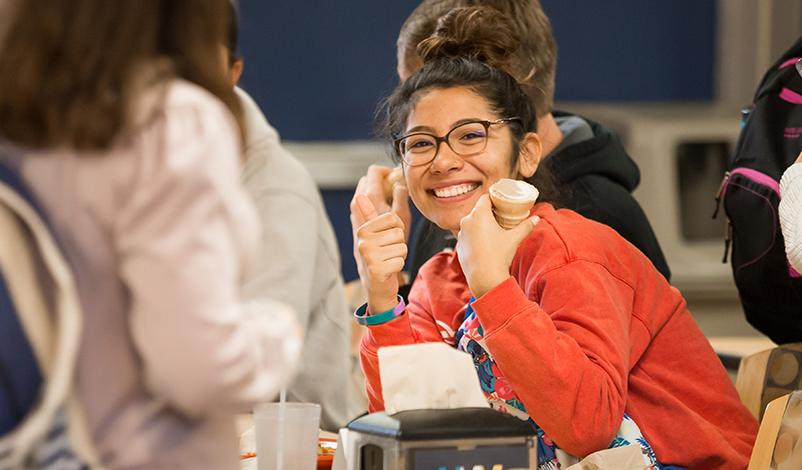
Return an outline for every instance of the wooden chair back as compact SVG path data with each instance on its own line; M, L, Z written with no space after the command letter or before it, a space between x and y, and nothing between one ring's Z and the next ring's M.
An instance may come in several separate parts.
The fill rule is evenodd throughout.
M741 361L738 371L735 385L742 402L758 420L761 420L763 412L772 400L802 388L802 343L794 343L779 346L744 357Z
M802 391L794 391L793 393L785 395L770 402L764 413L748 468L748 470L787 470L802 469L802 418Z

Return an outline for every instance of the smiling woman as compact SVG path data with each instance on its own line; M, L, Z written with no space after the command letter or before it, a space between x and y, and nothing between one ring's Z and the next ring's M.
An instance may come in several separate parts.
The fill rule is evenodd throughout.
M551 204L560 194L549 184L540 162L543 147L536 131L534 110L515 78L496 67L517 44L502 14L476 7L455 9L439 21L451 25L455 35L440 34L423 42L419 49L424 66L400 85L384 105L384 136L394 144L396 158L402 165L409 194L423 216L457 237L456 252L437 254L422 267L406 303L398 297L398 274L407 255L402 218L394 211L378 214L370 199L358 191L351 204L360 277L368 293L368 303L358 310L360 321L375 315L362 342L361 356L371 411L384 408L376 351L384 346L441 341L472 355L488 402L495 408L529 421L539 437L539 468L559 468L597 450L629 444L641 445L645 465L653 469L669 464L694 469L745 468L755 436L757 423L741 404L729 378L685 306L684 300L641 252L612 229ZM496 223L488 196L490 186L502 178L529 180L543 193L529 220L507 231Z
M405 176L412 200L424 216L439 226L456 234L461 219L470 213L480 196L487 193L489 186L501 178L532 177L540 158L540 140L536 134L528 133L520 141L510 129L514 126L521 129L520 118L497 118L486 99L466 87L456 87L424 93L408 116L409 133L399 141L398 151L407 168ZM443 138L420 132L424 130L444 134ZM446 140L447 145L440 145L436 139ZM517 149L521 158L512 155Z

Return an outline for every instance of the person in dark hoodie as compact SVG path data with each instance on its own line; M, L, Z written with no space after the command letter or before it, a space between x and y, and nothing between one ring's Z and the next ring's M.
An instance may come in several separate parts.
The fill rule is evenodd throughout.
M454 8L469 6L486 6L494 8L510 19L522 41L504 68L516 78L538 112L537 123L545 157L543 163L554 176L561 191L561 205L614 229L623 237L643 252L666 279L670 280L670 270L646 215L631 193L639 184L640 176L638 167L625 150L618 136L611 130L586 118L564 112L553 111L556 58L556 46L549 21L538 0L423 0L404 22L397 41L397 71L402 82L423 66L417 50L418 44L437 31L438 20ZM414 229L409 265L410 280L414 281L421 266L436 253L453 248L455 240L450 234L423 218ZM393 196L394 202L388 202L384 194L384 180L391 169L374 164L360 182L355 193L367 195L380 213L393 209L402 216L408 232L411 224L404 187L397 187Z

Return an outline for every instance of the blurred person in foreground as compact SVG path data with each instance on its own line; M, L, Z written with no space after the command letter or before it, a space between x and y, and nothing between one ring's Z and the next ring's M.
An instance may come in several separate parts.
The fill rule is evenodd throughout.
M297 374L287 388L289 401L321 403L321 429L336 431L366 408L362 381L357 385L351 379L352 362L349 352L351 324L341 273L339 251L335 235L316 184L304 165L282 146L277 132L269 123L253 99L242 88L235 88L243 113L243 121L246 132L245 157L242 178L246 191L255 205L262 230L262 248L247 276L243 294L246 299L274 298L292 306L304 330L304 344ZM223 52L231 85L236 87L244 67L244 61L238 49L238 19L236 7L229 2L229 34ZM359 397L362 401L361 406L354 403Z
M234 469L238 467L237 439L233 416L273 397L289 377L300 353L301 331L288 307L266 299L245 304L240 301L241 280L258 242L257 216L239 181L243 134L239 127L240 104L216 58L219 45L226 35L226 0L16 0L10 3L9 22L0 41L0 135L7 164L17 169L40 201L73 269L84 315L82 338L75 379L79 397L102 467L113 469Z

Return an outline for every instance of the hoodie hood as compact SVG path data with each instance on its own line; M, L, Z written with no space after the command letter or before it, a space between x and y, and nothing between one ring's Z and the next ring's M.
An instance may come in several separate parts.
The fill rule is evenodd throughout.
M640 175L638 167L626 151L618 135L613 131L587 118L577 116L586 121L592 130L593 137L564 147L559 147L546 158L545 163L558 180L564 183L569 183L579 178L590 175L596 175L605 177L626 188L628 192L632 192L638 185L640 181ZM576 115L555 110L553 114L555 118L571 117Z

